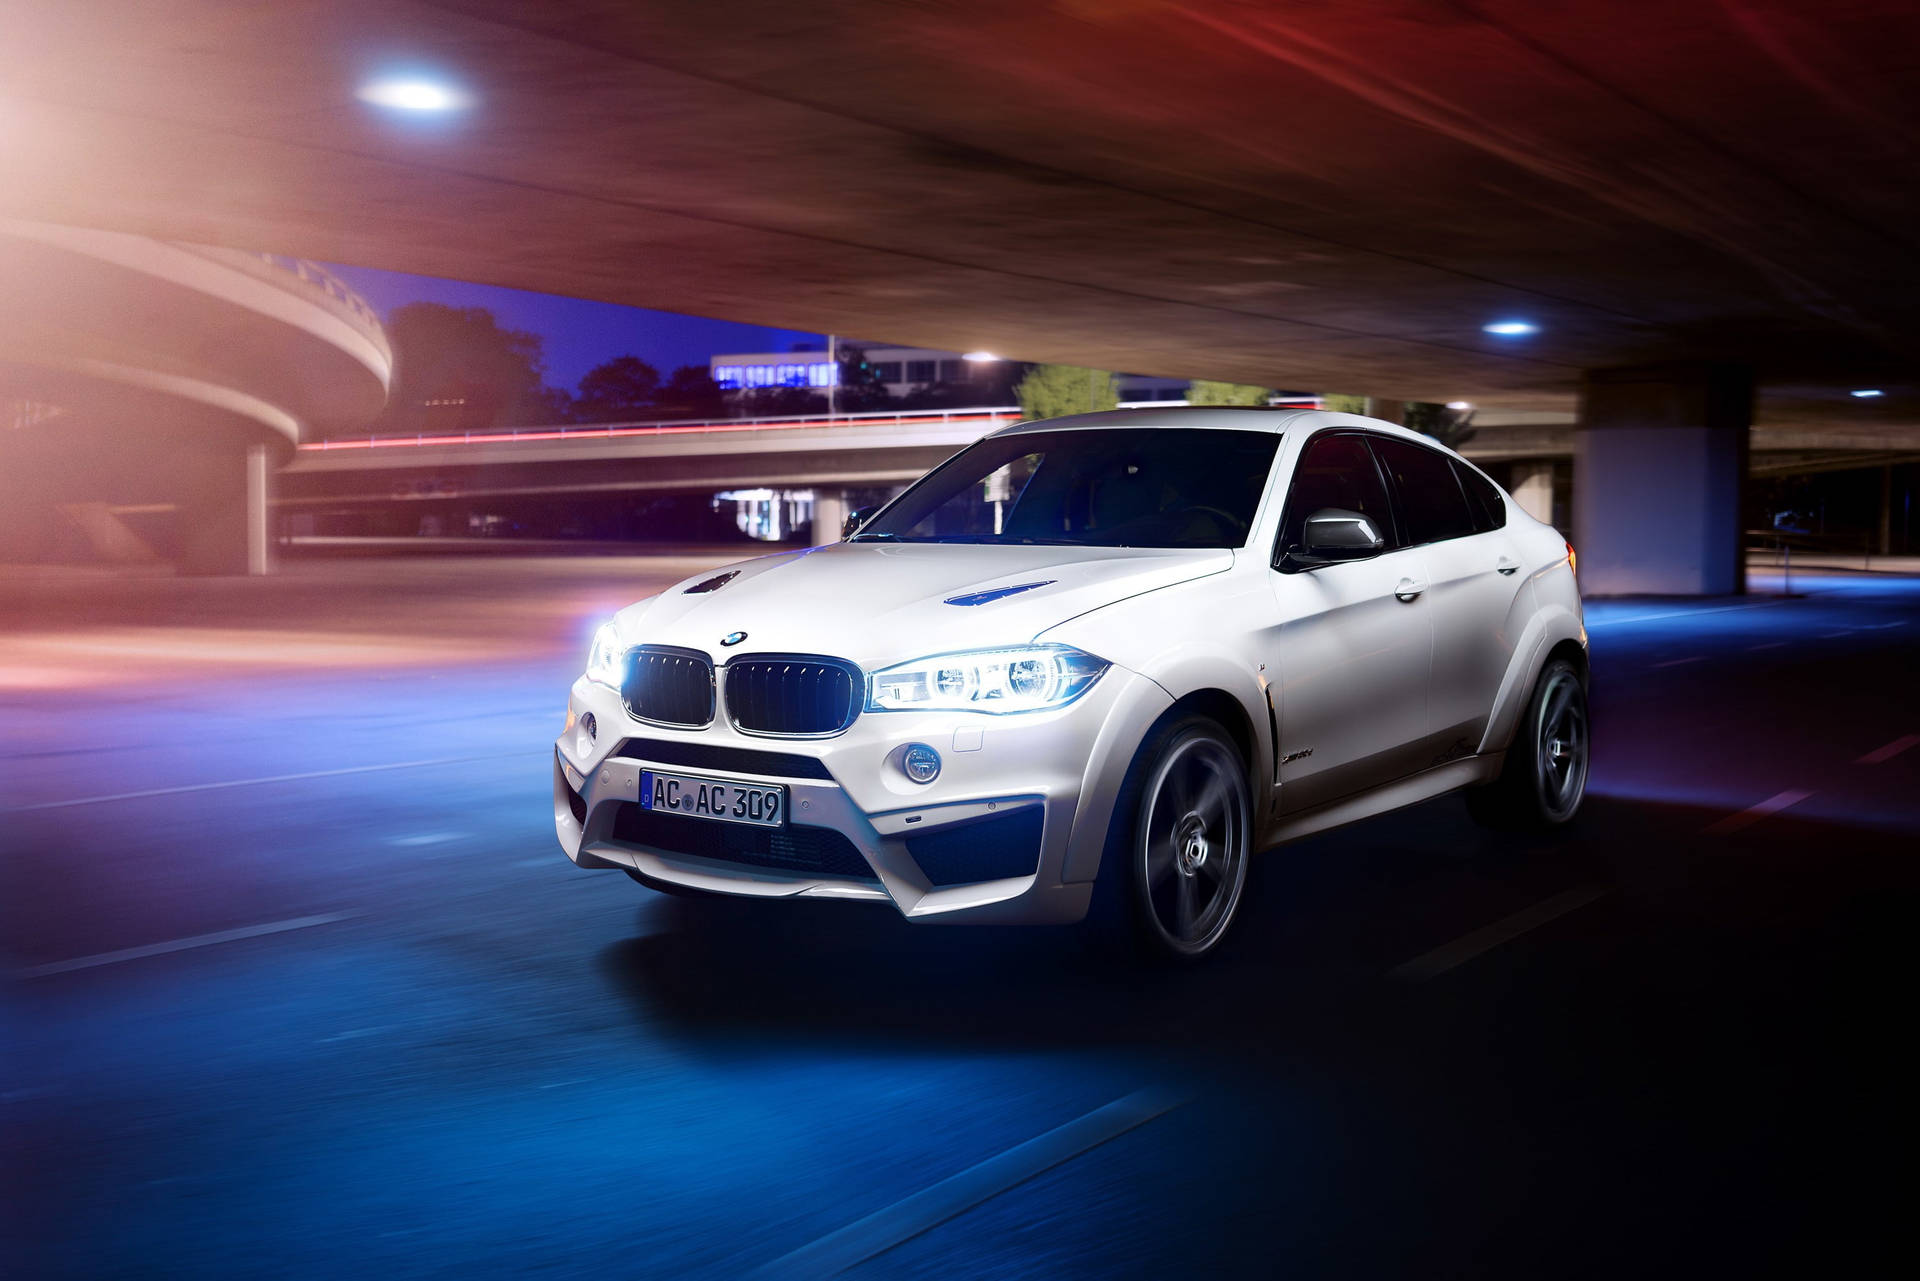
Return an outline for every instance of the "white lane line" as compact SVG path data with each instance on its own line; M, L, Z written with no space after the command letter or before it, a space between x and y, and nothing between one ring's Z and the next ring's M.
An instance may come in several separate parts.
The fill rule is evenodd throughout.
M1085 1152L1149 1122L1186 1102L1186 1097L1158 1088L1148 1088L1128 1095L946 1179L795 1250L755 1270L751 1275L769 1278L829 1277L859 1264Z
M548 754L544 749L539 753L527 752L448 758L435 758L376 765L361 766L149 789L39 803L9 808L0 813L20 813L144 798L377 772L454 764L511 759L527 755Z
M1788 643L1784 641L1777 641L1767 643L1759 644L1748 647L1749 652L1768 650L1783 647Z
M454 832L431 832L399 837L391 838L389 844L402 847L415 847L435 845L462 839L464 833Z
M1797 804L1811 796L1813 792L1801 790L1791 790L1781 792L1746 809L1724 817L1703 829L1703 834L1723 834L1743 829L1761 819Z
M1667 620L1677 618L1766 607L1784 603L1777 598L1748 604L1734 605L1701 609L1680 610L1615 619L1587 620L1588 629L1643 622Z
M17 972L20 978L35 978L109 965L166 954L315 927L351 919L354 913L329 913L294 918L91 955L30 967Z
M1905 625L1905 620L1895 620L1895 621L1869 625L1863 625L1859 630L1878 630L1902 627Z
M1872 765L1882 763L1920 744L1920 735L1909 734L1901 737L1857 759L1855 763Z
M1608 891L1595 887L1583 887L1565 891L1423 954L1390 970L1388 977L1411 982L1424 982L1463 964L1532 930L1570 913L1604 896Z
M1703 656L1691 656L1652 664L1652 668L1665 668L1705 661Z

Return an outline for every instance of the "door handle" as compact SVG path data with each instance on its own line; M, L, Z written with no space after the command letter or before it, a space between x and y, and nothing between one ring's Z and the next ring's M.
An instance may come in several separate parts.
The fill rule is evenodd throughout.
M1518 562L1506 556L1502 556L1497 563L1497 572L1503 575L1510 576L1517 572L1519 566Z
M1401 602L1411 602L1418 598L1426 588L1426 584L1409 578L1402 578L1396 586L1394 594Z

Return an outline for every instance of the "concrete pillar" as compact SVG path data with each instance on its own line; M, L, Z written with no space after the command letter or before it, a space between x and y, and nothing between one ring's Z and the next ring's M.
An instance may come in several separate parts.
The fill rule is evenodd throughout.
M1529 515L1542 522L1551 524L1553 519L1554 465L1551 461L1516 461L1510 465L1511 484L1510 493L1517 505Z
M247 459L246 486L246 539L247 573L254 576L266 575L272 571L272 535L270 500L273 469L271 452L267 446L257 444L249 447Z
M813 544L818 546L840 541L841 530L848 511L846 496L842 491L815 489L813 501Z
M1575 440L1575 537L1582 590L1589 594L1718 595L1745 591L1742 508L1753 394L1752 371L1736 365L1692 363L1591 371L1586 376Z
M1405 402L1401 400L1370 397L1366 397L1363 415L1396 424L1402 424L1405 411Z
M1879 500L1878 504L1877 553L1884 557L1892 554L1892 465L1885 465L1880 470Z
M271 521L269 501L273 463L270 447L255 444L244 451L211 453L182 468L183 495L178 504L180 526L179 568L182 573L202 575L266 574L271 570Z

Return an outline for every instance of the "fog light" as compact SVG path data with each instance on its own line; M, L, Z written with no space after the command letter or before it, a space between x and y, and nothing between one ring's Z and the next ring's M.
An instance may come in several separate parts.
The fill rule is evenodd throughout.
M926 744L910 744L902 755L902 769L912 781L923 784L932 783L938 776L941 769L941 759L936 750Z
M586 713L581 716L579 723L579 733L576 739L576 756L583 759L590 756L597 733L597 722L592 713Z

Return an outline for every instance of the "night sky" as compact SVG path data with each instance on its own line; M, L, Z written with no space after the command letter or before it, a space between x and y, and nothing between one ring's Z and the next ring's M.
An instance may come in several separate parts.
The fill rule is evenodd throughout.
M445 279L329 263L328 267L385 316L408 302L427 301L453 306L489 308L505 327L533 332L544 338L547 383L572 390L583 373L609 358L632 353L656 367L663 377L682 364L706 365L712 354L788 351L797 342L825 343L823 335L732 322Z

